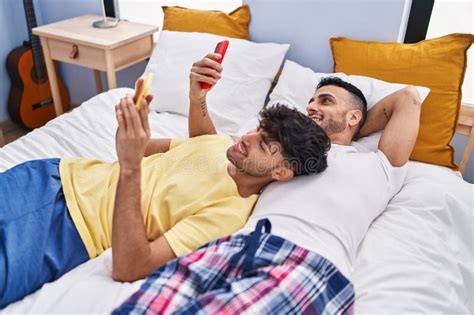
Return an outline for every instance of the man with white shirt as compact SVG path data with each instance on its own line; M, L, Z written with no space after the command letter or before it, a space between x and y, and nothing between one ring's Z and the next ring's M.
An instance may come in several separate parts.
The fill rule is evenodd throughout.
M283 185L271 184L263 193L246 226L236 234L207 244L199 250L171 262L156 271L135 294L118 309L117 313L150 309L157 313L217 313L288 314L292 313L317 314L349 314L353 313L354 293L350 278L355 254L371 223L385 208L390 199L401 189L406 172L406 164L413 149L418 132L421 101L415 87L409 86L384 98L367 113L365 96L356 87L338 78L326 78L321 81L307 107L308 115L325 130L332 143L328 156L328 169L320 174L299 178ZM377 152L358 152L351 144L355 137L368 135L383 129Z
M377 104L367 115L364 96L358 89L338 78L325 78L319 84L317 90L307 107L307 114L322 127L331 139L331 148L328 154L328 167L323 174L300 179L285 185L270 185L262 195L249 221L241 232L250 232L258 220L268 218L272 224L272 233L319 254L332 262L345 277L350 279L356 251L373 220L382 213L390 199L399 191L404 181L406 170L405 166L417 136L420 105L416 89L408 87L388 96ZM354 136L365 136L385 128L377 152L359 152L351 143Z

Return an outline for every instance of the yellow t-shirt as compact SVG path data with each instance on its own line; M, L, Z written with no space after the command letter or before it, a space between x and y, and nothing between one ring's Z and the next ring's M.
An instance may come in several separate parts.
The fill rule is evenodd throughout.
M239 195L236 184L227 171L228 161L225 153L232 143L227 137L216 135L207 135L186 140L172 139L169 152L158 154L143 159L142 164L141 193L141 208L147 235L150 241L164 235L176 255L180 256L194 250L210 241L233 233L244 225L257 199L257 194L244 198ZM60 161L60 174L67 205L74 223L91 258L95 257L112 246L112 222L115 196L119 173L119 163L110 163L82 158L65 158Z

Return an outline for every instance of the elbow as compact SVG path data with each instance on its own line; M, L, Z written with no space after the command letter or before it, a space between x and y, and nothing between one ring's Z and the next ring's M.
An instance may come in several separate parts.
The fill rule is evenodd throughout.
M405 87L405 91L409 92L410 93L416 93L417 91L416 87L413 85L409 84Z
M114 281L121 282L133 282L140 279L140 278L135 275L131 272L129 272L126 270L113 267L112 274L112 278Z
M416 87L412 85L408 85L402 90L404 94L405 97L412 99L412 100L420 105L421 103L421 97Z
M112 268L112 278L114 281L123 282L133 282L140 279L140 275L137 274L137 270L140 270L140 267L129 263L126 264L118 262L116 259L113 259Z
M114 281L121 282L127 282L121 273L114 270L112 273L112 278Z
M408 158L396 157L394 158L388 158L388 159L390 163L393 167L398 168L403 166L408 162Z
M114 264L113 263L112 274L112 278L114 281L123 282L129 282L128 279L130 278L126 271L122 268L120 268Z
M421 111L421 98L417 88L411 85L409 85L404 88L398 91L396 99L394 101L392 109L392 116L396 112L403 112L403 115L419 115Z
M144 278L147 274L143 272L145 271L147 266L144 262L148 261L149 253L149 247L145 247L145 251L136 251L125 253L120 254L120 251L116 248L112 247L112 279L116 281L123 282L132 282Z

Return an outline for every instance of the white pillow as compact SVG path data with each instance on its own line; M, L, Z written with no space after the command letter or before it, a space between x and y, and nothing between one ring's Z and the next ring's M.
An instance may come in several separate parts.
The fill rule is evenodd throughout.
M209 112L218 131L231 135L237 135L241 125L247 120L254 117L262 109L272 81L277 73L283 61L289 45L285 44L263 43L255 43L245 40L229 38L203 33L194 33L162 31L150 60L146 68L144 75L151 71L155 74L150 93L155 96L151 105L152 109L161 112L169 112L187 116L189 103L189 74L193 63L201 59L208 53L213 52L217 42L227 39L230 43L223 62L222 78L209 92L207 97Z
M317 85L322 78L332 76L339 78L354 85L362 91L367 101L369 110L381 99L390 94L407 86L406 84L391 83L369 77L354 75L347 75L343 73L317 73L290 60L286 60L277 84L271 93L268 105L272 105L278 103L283 103L296 108L305 113L308 102L314 94ZM382 133L379 132L354 142L353 144L359 151L376 151L380 137ZM423 102L431 90L429 88L416 86L422 102Z

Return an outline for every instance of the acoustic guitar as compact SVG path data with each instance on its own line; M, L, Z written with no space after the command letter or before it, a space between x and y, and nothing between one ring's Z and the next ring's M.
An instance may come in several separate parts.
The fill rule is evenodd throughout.
M50 120L56 117L55 109L44 60L42 48L38 37L32 34L32 29L37 26L34 9L33 0L23 0L30 42L24 42L22 46L16 48L10 52L7 58L6 67L11 80L11 87L8 100L8 111L13 121L23 124L27 128L32 129L42 126ZM58 83L63 109L65 113L69 108L69 95L62 81L58 78Z

